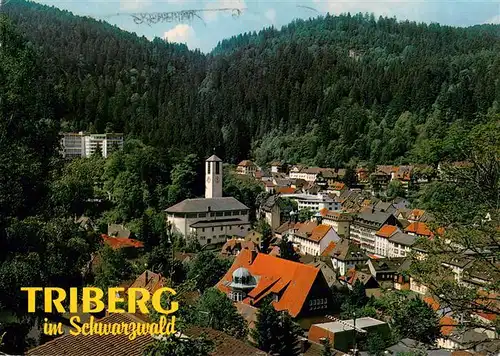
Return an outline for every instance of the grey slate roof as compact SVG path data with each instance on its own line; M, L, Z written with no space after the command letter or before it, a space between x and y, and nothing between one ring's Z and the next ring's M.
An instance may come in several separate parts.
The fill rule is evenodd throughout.
M209 157L206 161L207 162L222 162L222 160L218 157L215 155L213 155Z
M357 215L356 219L355 217L355 222L367 222L370 224L377 224L378 226L382 226L391 216L393 214L377 211L373 211L375 212L363 212Z
M398 231L389 238L389 242L400 244L406 246L412 246L415 242L417 237L412 235L406 234L400 231Z
M248 210L249 208L239 201L232 197L221 197L217 198L207 198L187 199L165 210L168 213L201 213L211 211L215 211Z

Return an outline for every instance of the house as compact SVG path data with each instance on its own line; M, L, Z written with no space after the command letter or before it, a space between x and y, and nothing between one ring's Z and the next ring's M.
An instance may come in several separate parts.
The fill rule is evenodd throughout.
M259 214L262 219L266 220L273 230L277 228L281 225L281 210L279 202L279 195L271 195L263 202L259 209Z
M257 167L252 161L248 160L242 160L238 165L236 169L237 174L248 175L253 176L257 170Z
M248 250L242 250L233 263L231 267L217 285L217 288L235 302L241 302L258 308L267 297L273 297L273 307L278 311L286 310L294 318L305 325L319 316L324 315L332 301L330 290L326 281L319 268L260 253L256 253Z
M246 241L243 239L238 239L232 238L226 242L223 246L220 253L224 256L235 256L239 254L243 249L252 251L259 252L259 249L258 245L251 241Z
M108 224L107 235L112 237L129 238L131 235L131 231L128 229L123 226L125 225L119 224Z
M146 289L151 295L159 289L167 286L167 279L160 274L147 270L136 278L136 280L126 289L133 288L142 288Z
M324 339L326 339L332 344L332 348L345 352L349 352L352 348L355 335L355 331L365 333L371 333L375 332L384 335L389 335L390 333L389 325L382 321L368 317L346 320L341 320L317 324L313 324L309 330L308 335L308 340L312 342L319 343Z
M430 238L434 236L433 232L432 232L424 222L413 222L404 229L405 233L419 237L425 237Z
M411 251L416 242L417 237L413 235L406 234L400 231L398 231L391 235L388 240L388 257L406 257Z
M450 268L453 273L456 282L461 284L464 273L466 267L473 263L474 259L470 257L464 256L448 256L441 264L444 266Z
M354 268L359 265L365 265L369 258L360 248L358 245L352 243L347 239L343 239L335 243L334 247L329 255L332 261L333 268L337 271L340 276L346 275L347 270Z
M214 155L206 159L205 190L205 198L187 199L173 206L166 209L167 221L176 231L185 237L194 236L202 246L213 244L224 244L228 236L233 236L244 237L250 231L249 208L234 198L232 197L222 197L222 160Z
M399 268L408 260L405 258L399 257L401 258L389 258L375 259L371 259L367 262L370 272L375 279L380 283L387 282L392 286L394 282L394 278L399 274Z
M390 181L391 179L391 175L381 171L377 171L370 174L370 181L372 188L373 189L380 188L385 189Z
M332 227L328 225L318 224L317 222L309 221L304 223L297 223L291 231L290 239L299 249L302 254L307 254L315 256L320 256L329 245L332 242L340 241L340 238Z
M143 242L133 239L128 238L112 237L105 234L101 234L101 238L102 238L104 243L109 246L113 249L115 250L120 249L140 249L144 247L144 246Z
M375 234L375 255L383 257L389 257L389 244L388 239L396 233L399 232L399 227L392 225L383 225Z
M412 260L408 258L398 267L397 266L397 271L394 275L393 286L394 284L394 289L399 290L410 290L410 276L408 272L410 268Z
M481 351L481 344L488 341L490 339L485 332L478 332L476 329L468 328L463 329L458 326L458 322L451 316L444 316L440 319L441 331L442 337L437 340L437 346L445 349L458 350Z
M410 203L407 199L400 197L395 197L397 198L393 199L392 204L395 208L399 210L402 209L408 209L410 205Z
M108 333L99 336L71 335L67 334L56 338L46 343L31 349L27 351L26 355L31 356L76 355L137 356L141 356L145 353L147 346L158 340L149 333L139 333L133 340L129 339L129 335ZM214 342L214 348L210 355L213 356L219 355L226 356L243 355L254 356L263 356L267 354L241 340L235 338L217 330L193 326L189 326L183 330L181 336L192 338L204 335ZM149 322L149 318L126 313L113 313L99 320L102 324L126 324L135 323L139 324Z
M287 234L291 233L295 225L295 223L291 221L287 221L274 230L274 234L277 239L281 240L283 236L287 235Z
M327 209L333 211L340 210L341 206L340 201L333 199L325 194L320 193L315 195L313 194L304 194L300 193L296 194L284 194L283 192L282 197L284 198L288 198L297 202L298 208L300 210L304 210L319 211L322 209Z
M368 295L370 289L376 289L380 287L378 282L371 274L360 271L358 271L354 268L348 270L346 274L337 278L342 285L346 285L351 291L355 284L359 281L366 289Z
M327 209L322 209L318 212L322 215L322 222L323 224L332 226L339 236L345 238L349 237L350 233L350 225L353 219L351 215L340 211L331 211Z
M97 226L94 221L90 218L85 216L81 216L81 217L75 220L75 223L79 225L82 229L89 231L95 231L97 230Z
M376 253L375 236L377 232L385 225L389 225L398 226L398 222L393 214L384 212L377 211L373 210L362 212L355 217L350 228L350 239L360 244L362 249L363 249L370 253Z
M348 189L345 183L336 181L334 182L328 186L328 192L340 197L343 192Z
M272 182L274 181L266 181L268 180L262 182L262 183L264 186L265 191L268 193L274 194L275 192L276 185Z
M356 170L356 177L358 182L368 182L369 180L369 170L361 167Z
M307 264L320 269L330 289L333 286L337 280L336 274L334 270L332 269L331 264L331 260L330 262L329 260L330 264L327 262L320 259L321 260L310 261L312 262L307 263Z
M428 287L426 286L422 283L416 280L414 277L410 276L410 290L421 295L427 295L428 293Z
M273 173L282 173L284 169L283 170L284 166L281 162L278 161L274 161L270 163L271 171Z

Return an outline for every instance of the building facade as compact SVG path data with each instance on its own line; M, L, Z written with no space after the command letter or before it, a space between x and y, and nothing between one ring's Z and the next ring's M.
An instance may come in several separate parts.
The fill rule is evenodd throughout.
M395 216L391 214L372 210L368 212L363 212L354 218L350 228L350 239L356 243L360 244L361 248L370 253L376 253L376 234L383 225L397 225L397 220Z
M187 199L167 209L166 208L167 221L176 231L186 237L191 236L196 238L202 246L212 244L220 244L225 242L229 236L245 237L250 230L251 226L249 218L249 208L234 198L232 197L222 197L222 160L214 155L207 159L205 163L206 170L205 179L205 198Z
M297 202L298 208L300 210L304 210L319 211L325 209L332 211L336 211L340 210L341 206L340 202L332 198L327 195L321 193L316 195L314 194L282 194L283 198L288 198Z
M106 158L113 152L123 148L123 134L119 133L88 134L81 132L77 133L62 133L61 144L63 157L67 158L86 157L90 157L99 149L100 149L102 156Z

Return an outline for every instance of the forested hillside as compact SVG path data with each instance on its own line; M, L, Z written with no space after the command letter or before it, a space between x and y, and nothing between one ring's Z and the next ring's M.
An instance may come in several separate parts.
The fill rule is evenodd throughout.
M445 152L448 132L456 134L490 118L500 111L500 26L477 26L467 29L407 22L400 23L393 19L356 15L328 16L305 21L296 21L280 30L268 29L223 40L210 55L188 50L184 45L170 44L158 39L152 42L93 19L77 17L68 12L18 0L13 0L3 7L12 20L46 59L44 64L52 77L63 105L66 128L74 130L121 131L162 149L176 148L181 153L210 154L215 146L225 160L235 162L252 154L261 164L275 159L329 166L343 166L354 161L368 161L372 163L411 162L437 163Z

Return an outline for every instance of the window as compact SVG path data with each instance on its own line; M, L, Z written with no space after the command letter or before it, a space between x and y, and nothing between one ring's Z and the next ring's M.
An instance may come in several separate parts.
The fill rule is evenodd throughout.
M202 232L205 232L205 228L202 228Z
M210 162L207 162L207 174L210 174L211 172L211 166Z
M221 226L220 229L220 231L223 231L223 226Z
M220 162L216 162L216 172L214 173L219 174L220 174Z
M212 232L214 232L214 227L212 227Z
M210 244L211 243L211 239L207 239L207 244Z
M220 216L224 216L224 213L222 212L217 212L216 215L217 216L222 217Z
M203 218L206 217L206 213L199 213L198 216L199 218Z

